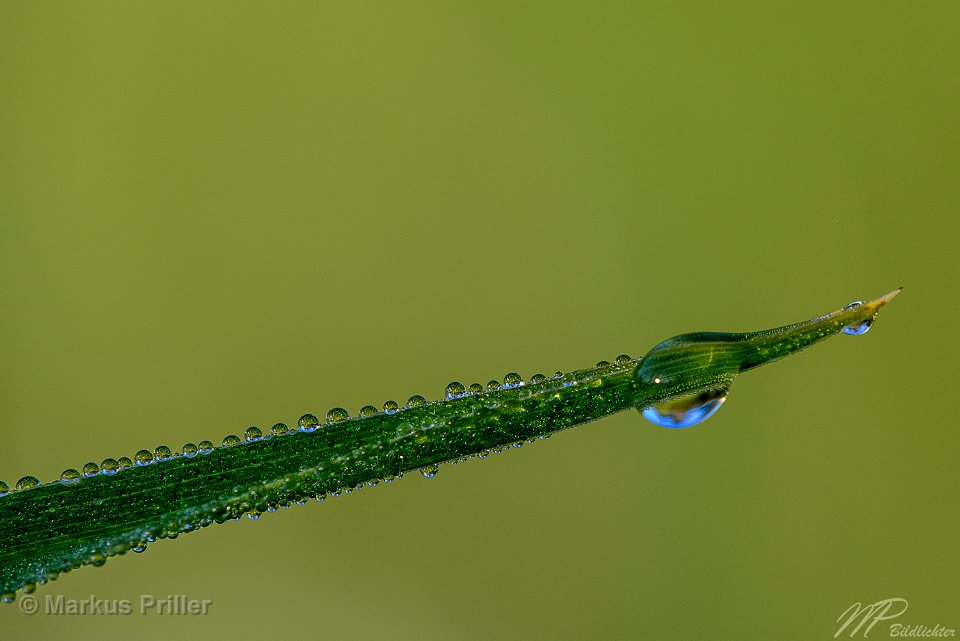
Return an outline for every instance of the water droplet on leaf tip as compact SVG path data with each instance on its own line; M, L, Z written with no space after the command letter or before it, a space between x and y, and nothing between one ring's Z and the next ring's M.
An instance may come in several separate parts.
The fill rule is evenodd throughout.
M872 327L874 319L870 318L852 324L841 329L842 333L855 336L865 334ZM843 307L844 310L858 307L862 305L862 301L855 301Z
M717 389L689 395L644 408L640 411L644 418L657 425L670 428L686 428L703 422L717 411L727 398L727 389Z

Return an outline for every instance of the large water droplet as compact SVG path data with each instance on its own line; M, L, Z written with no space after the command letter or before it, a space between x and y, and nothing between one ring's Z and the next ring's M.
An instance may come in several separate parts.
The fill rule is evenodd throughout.
M83 466L82 470L84 477L91 477L96 476L99 472L99 467L96 463L88 462Z
M842 329L840 332L851 335L861 335L867 332L871 327L873 323L873 317L850 325ZM849 309L861 306L863 301L855 301L845 306L843 309Z
M129 468L133 466L133 461L128 457L124 456L117 459L119 469L121 470Z
M362 418L366 418L375 415L379 413L375 406L367 405L362 407L359 411L359 416Z
M116 460L111 458L107 458L102 461L100 467L101 473L105 475L112 475L116 473L119 468L119 464Z
M259 427L251 426L246 429L244 433L244 438L247 442L251 442L259 440L262 438L262 432Z
M389 414L393 414L398 411L399 407L398 402L391 400L387 400L383 405L383 409L384 413Z
M212 442L208 440L202 440L198 445L199 453L203 455L207 455L214 451L214 446Z
M716 412L726 399L728 391L724 389L716 389L671 400L648 407L641 411L644 418L657 425L672 428L683 428L692 426L702 422Z
M349 419L349 412L345 409L340 407L336 407L329 410L326 415L326 419L328 423L338 423Z
M173 454L171 449L167 446L160 445L156 447L154 451L154 457L158 460L166 460L172 458Z
M136 464L139 466L143 466L151 464L153 461L153 454L147 450L143 449L136 452L135 457Z
M501 385L499 381L492 380L488 382L487 387L487 391L497 391L501 389Z
M445 389L445 394L448 399L453 399L461 397L466 392L464 385L459 382L455 381L448 384Z
M81 477L80 472L72 468L68 468L62 472L61 477L61 481L64 483L74 483L78 481Z
M186 443L181 447L184 457L188 458L192 458L196 456L198 452L198 446L192 443Z
M530 382L532 384L538 384L543 382L546 380L546 376L542 374L538 373L531 377Z
M241 444L241 439L237 436L232 434L224 437L222 441L222 447L233 447Z
M283 423L278 423L273 425L271 429L271 434L274 436L281 436L286 434L290 431L287 425Z
M468 389L471 394L475 394L480 393L484 391L484 387L479 383L472 383Z
M300 417L298 424L300 431L307 432L311 432L315 430L319 424L319 419L315 415L307 413Z

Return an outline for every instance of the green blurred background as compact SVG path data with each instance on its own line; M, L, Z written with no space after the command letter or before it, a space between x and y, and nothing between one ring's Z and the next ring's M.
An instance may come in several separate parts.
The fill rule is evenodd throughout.
M500 456L278 514L218 527L62 577L36 594L122 599L179 594L214 601L208 617L26 616L13 605L0 609L4 638L206 635L210 638L424 639L832 639L838 617L850 604L900 596L911 603L900 622L960 628L957 494L958 266L960 7L957 3L713 3L699 7L634 3L278 3L4 2L0 6L0 479L57 478L62 469L163 444L179 445L342 405L351 409L420 393L436 399L446 383L584 367L692 330L749 331L800 321L903 285L905 290L865 338L842 337L739 380L721 413L689 431L655 428L631 411Z

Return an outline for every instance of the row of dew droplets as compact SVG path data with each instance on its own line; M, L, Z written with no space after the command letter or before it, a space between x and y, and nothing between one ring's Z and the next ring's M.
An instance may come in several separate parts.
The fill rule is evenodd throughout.
M214 452L217 448L210 440L202 440L199 444L185 443L178 453L165 446L159 446L152 451L140 450L133 457L107 458L98 465L92 462L83 465L82 472L72 468L63 471L59 483L72 484L100 475L112 476L120 471L138 466L144 466L182 456L188 459ZM103 566L109 556L127 551L143 552L149 542L159 537L176 538L180 533L193 531L216 522L225 522L218 519L204 518L198 523L187 523L181 527L171 522L158 532L144 532L141 540L114 545L108 550L90 552L84 560L73 564L74 568L83 565ZM460 382L452 382L445 389L446 398L451 400L488 391L517 388L526 385L519 374L512 372L504 376L503 383L492 381L485 387L475 382L466 388ZM242 438L232 434L225 437L219 447L225 448L295 433L283 423L276 423L265 436L259 427L253 426L246 429ZM350 419L349 411L336 406L326 414L327 424L341 423ZM320 421L312 414L305 414L298 421L299 431L310 432L320 427ZM34 592L37 583L44 583L49 579L55 579L60 572L50 571L21 587L22 593ZM17 481L14 491L28 490L42 485L36 477L26 476ZM415 395L408 399L403 408L418 408L429 404L423 396ZM439 470L439 463L431 463L419 469L424 478L434 478ZM305 504L307 498L313 498L322 503L327 494L314 492L291 500L299 505ZM265 511L274 512L279 507L290 507L290 500L279 500L266 503ZM382 413L389 415L401 410L397 402L391 400L384 403ZM360 409L358 418L366 418L380 413L375 407L368 405ZM547 381L548 377L538 374L531 378L529 384L535 385ZM624 366L632 362L628 356L622 355L616 358L616 365ZM4 482L0 480L0 496L10 493L12 489ZM4 593L0 598L3 602L13 602L15 593ZM247 514L252 519L260 518L261 511L254 507ZM560 379L570 376L558 371L553 378ZM403 476L399 474L381 480L388 482ZM369 480L366 485L375 487L380 480ZM490 452L486 450L476 456L484 459ZM236 514L228 519L236 522L242 514ZM601 361L596 367L610 366L606 361ZM494 448L494 452L505 451L508 447ZM348 493L363 486L344 489ZM455 463L466 460L473 456L451 461ZM341 491L332 491L331 496L339 496ZM514 443L512 447L520 447L523 443ZM60 571L69 571L68 566Z
M181 456L189 459L197 456L210 454L217 448L210 440L204 440L196 444L189 442L184 444L180 452L173 452L168 446L159 446L152 452L145 449L137 451L133 458L125 457L104 459L99 465L93 462L85 463L81 472L71 467L63 471L58 482L64 484L74 484L85 478L91 478L101 475L111 476L121 471L137 466L144 466ZM485 386L475 382L468 387L457 381L449 383L443 392L447 400L455 400L464 396L515 388L526 384L518 373L510 372L504 376L503 382L492 380ZM257 426L246 428L242 438L231 433L222 439L220 447L227 448L272 437L278 437L294 433L283 423L276 423L265 437ZM12 490L6 482L0 480L0 496L16 491L28 490L43 485L35 476L25 476L19 479ZM321 426L320 420L314 414L306 413L297 421L300 432L313 432ZM348 420L351 416L345 408L335 407L326 413L327 424L335 424ZM422 395L413 395L407 401L403 408L414 408L427 405L427 400ZM397 401L389 400L382 405L382 413L389 415L394 414L401 409ZM367 418L381 413L374 406L368 405L360 409L358 418ZM629 356L622 354L616 358L616 364L624 366L633 362ZM530 380L530 384L539 384L549 379L542 374L536 374ZM600 361L596 367L610 366L607 361ZM870 323L866 321L865 326L859 333L867 331ZM553 378L562 378L564 374L558 371ZM848 307L859 305L861 303L851 303ZM432 478L437 472L425 476Z

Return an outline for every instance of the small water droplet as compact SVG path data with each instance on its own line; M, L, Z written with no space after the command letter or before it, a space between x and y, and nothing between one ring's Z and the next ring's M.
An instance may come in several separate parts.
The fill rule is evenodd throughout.
M0 496L3 496L9 493L10 489L9 490L9 485L4 481L0 481Z
M105 564L107 559L105 555L96 551L87 558L87 563L96 567L100 567Z
M375 406L367 405L360 409L358 415L362 418L366 418L375 415L379 413Z
M864 334L872 327L873 319L869 318L850 325L842 329L841 332L850 335L860 335ZM845 306L843 309L849 309L858 307L862 305L862 301L855 301Z
M340 407L336 407L329 410L326 415L326 419L328 423L338 423L349 419L349 412L345 409Z
M118 466L120 470L124 470L133 466L133 462L130 457L123 456L118 459Z
M685 428L701 423L717 411L727 398L727 389L716 389L671 400L642 409L642 414L645 419L657 425L672 428Z
M629 364L632 360L630 356L626 354L621 354L616 357L615 362L620 365L625 365Z
M261 516L261 514L257 512L249 512L247 515L248 519L253 520L258 520Z
M596 365L597 368L607 367L610 366L610 362L605 360L600 360Z
M262 432L259 427L252 426L247 428L244 432L244 438L247 442L251 442L259 440L262 438Z
M479 383L473 383L469 386L468 390L471 394L475 394L480 393L484 391L484 386Z
M212 442L208 440L202 440L198 445L198 449L200 454L205 455L209 454L215 450L214 446Z
M409 398L405 406L407 408L421 407L426 404L426 400L423 396L419 395L414 395Z
M139 542L131 547L131 550L136 553L141 553L145 551L147 546L146 542Z
M169 447L160 445L156 447L154 451L154 455L155 459L160 461L165 460L172 458L173 454L171 449Z
M487 391L497 391L501 389L501 385L499 381L492 380L488 382L487 387Z
M420 468L420 473L426 478L434 478L437 474L439 470L439 465L435 463L430 465L426 466Z
M107 458L102 461L100 467L102 474L110 476L115 474L118 471L119 467L118 461L112 458Z
M135 459L136 465L140 466L144 466L153 463L153 454L147 450L143 449L138 451L135 455Z
M78 481L81 477L80 472L72 468L68 468L62 472L61 477L61 481L64 483L74 483Z
M192 443L185 443L182 447L182 452L185 458L192 458L196 456L198 452L198 446Z
M82 472L84 477L91 477L96 476L99 472L99 468L97 464L92 462L87 462L82 468Z
M393 400L387 400L383 405L383 410L385 414L393 414L397 412L399 408L399 406L397 402Z
M15 486L17 490L23 490L30 489L36 487L40 485L40 481L36 477L30 476L25 476L18 480Z
M505 375L503 383L503 387L506 389L514 388L522 385L523 381L522 377L517 372L512 372Z
M13 603L16 598L16 592L5 592L2 594L0 594L0 602L5 603Z
M223 438L222 443L222 447L231 447L236 446L241 444L241 440L238 436L230 434Z
M282 436L288 433L289 429L287 425L283 423L278 423L273 425L271 429L271 434L274 436Z
M532 384L536 384L544 382L546 380L546 376L538 373L531 377L530 382Z
M448 399L454 399L462 397L466 390L463 384L459 382L455 381L448 384L445 389L445 394Z
M307 432L312 432L320 425L319 420L315 415L307 413L300 417L298 424L300 431Z

